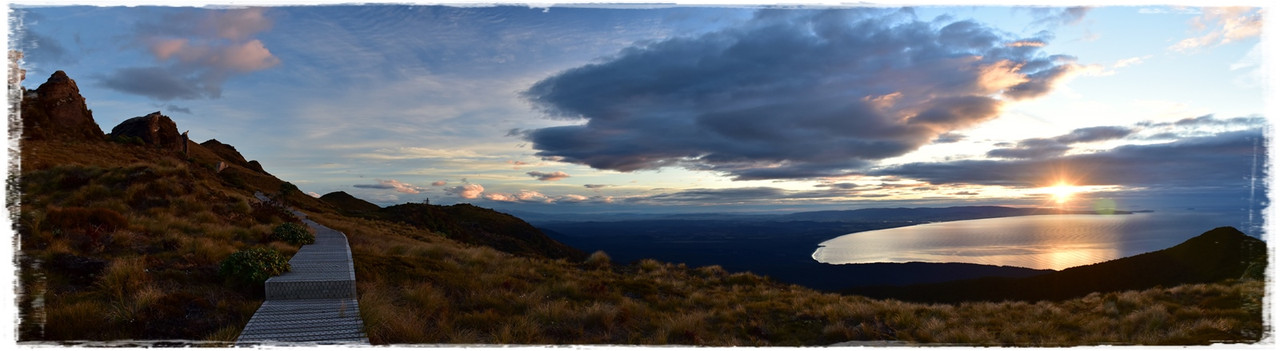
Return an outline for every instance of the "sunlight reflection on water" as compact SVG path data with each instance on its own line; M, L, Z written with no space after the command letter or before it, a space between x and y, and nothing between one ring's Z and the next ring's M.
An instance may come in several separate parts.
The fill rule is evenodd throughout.
M1129 215L1051 215L1011 217L934 223L849 234L823 242L812 256L816 261L833 264L891 262L951 262L1057 270L1101 262L1167 248L1214 228L1213 218L1200 215L1164 215L1144 213Z

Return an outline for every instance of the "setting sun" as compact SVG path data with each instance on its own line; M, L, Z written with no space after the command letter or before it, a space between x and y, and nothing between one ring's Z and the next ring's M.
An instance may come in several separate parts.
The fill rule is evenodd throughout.
M1061 204L1067 203L1077 191L1076 187L1065 183L1059 183L1046 189L1047 193L1050 194L1056 203Z

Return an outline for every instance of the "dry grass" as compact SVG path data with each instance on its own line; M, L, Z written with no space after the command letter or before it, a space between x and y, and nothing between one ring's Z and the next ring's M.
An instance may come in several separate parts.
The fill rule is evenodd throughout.
M20 270L36 274L20 274L21 294L41 296L42 307L22 306L20 340L215 339L233 338L261 302L262 288L228 286L217 273L217 263L238 249L269 245L291 256L298 248L267 240L271 227L283 220L274 214L265 222L254 216L252 192L228 187L210 171L174 154L104 142L92 147L103 152L90 157L80 153L62 152L63 142L39 142L24 146L20 182L21 209L17 226L21 251ZM38 299L24 298L22 303L31 304Z
M628 266L614 265L602 251L581 262L533 259L454 242L441 235L400 224L346 217L323 211L315 200L295 192L286 196L292 204L311 211L311 218L348 234L356 265L360 310L370 341L376 344L673 344L735 346L823 345L852 340L901 340L909 343L1008 346L1053 346L1119 344L1205 344L1215 342L1254 342L1263 337L1262 281L1235 281L1093 295L1055 303L1002 302L930 305L829 294L777 283L751 273L729 273L719 266L692 268L645 259ZM200 339L230 341L261 303L261 288L235 288L216 275L216 263L236 250L264 245L292 255L296 248L266 238L272 227L289 217L277 209L255 205L252 189L285 189L277 179L236 166L215 174L201 152L187 159L142 148L102 142L91 156L59 141L24 144L20 218L22 320L18 340Z
M435 235L392 224L355 219L320 213L311 218L348 234L356 261L361 310L371 341L377 344L481 343L488 344L596 344L760 346L795 345L823 345L852 340L898 340L919 344L1013 346L1053 346L1123 344L1205 344L1218 341L1253 342L1262 337L1261 307L1262 282L1238 281L1094 295L1056 303L1001 302L930 305L823 293L778 283L749 273L729 273L717 266L693 268L644 259L630 266L605 265L607 255L601 252L584 262L530 259L482 247L466 247Z

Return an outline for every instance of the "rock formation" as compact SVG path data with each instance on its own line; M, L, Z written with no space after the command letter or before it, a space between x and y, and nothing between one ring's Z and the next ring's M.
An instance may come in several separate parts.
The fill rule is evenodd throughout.
M22 135L24 139L66 139L101 140L103 136L102 130L94 120L91 112L87 107L84 99L80 94L77 84L62 71L56 71L48 80L33 91L29 90L24 94L21 111L21 118L23 125Z
M248 161L238 151L234 146L222 143L215 139L211 139L199 144L203 147L211 151L231 164L242 166L260 173L267 174L260 163L252 160Z
M176 123L166 116L157 111L145 116L131 118L114 127L111 132L112 136L133 137L140 138L145 144L154 146L164 149L172 150L181 152L185 143L183 137L177 130Z

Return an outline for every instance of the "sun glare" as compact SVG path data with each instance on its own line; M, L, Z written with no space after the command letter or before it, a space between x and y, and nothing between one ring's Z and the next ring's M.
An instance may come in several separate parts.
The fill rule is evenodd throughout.
M1064 183L1059 183L1046 189L1056 203L1060 204L1064 204L1070 200L1076 191L1074 186Z

